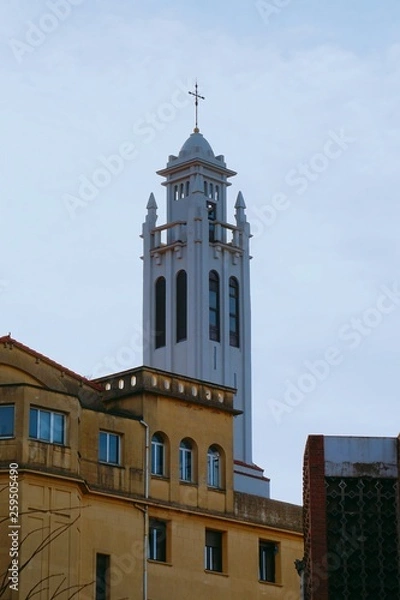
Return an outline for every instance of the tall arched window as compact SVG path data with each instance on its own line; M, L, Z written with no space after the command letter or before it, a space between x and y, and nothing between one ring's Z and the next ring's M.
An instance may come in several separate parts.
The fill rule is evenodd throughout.
M219 199L219 187L220 186L216 185L215 190L215 200L218 201Z
M209 196L212 200L214 197L214 188L212 183L210 183L209 186Z
M186 196L189 196L190 188L190 183L188 180L186 183Z
M212 446L208 449L207 460L207 484L210 486L219 488L221 485L221 459L220 454L216 446Z
M184 185L182 182L180 185L180 198L183 198L184 196Z
M166 342L166 282L164 277L159 277L156 282L155 287L155 348L159 348L165 346Z
M220 342L220 303L219 280L218 272L214 271L210 271L209 278L209 339Z
M157 475L161 476L165 475L165 444L162 436L158 433L153 435L151 442L151 472L153 475Z
M178 190L178 186L176 184L174 187L174 199L175 201L178 200L179 196Z
M193 459L192 461L193 455L192 445L190 441L186 439L181 441L179 448L179 464L180 480L182 481L191 482L193 479L193 465L192 467Z
M207 181L204 181L204 194L207 198L208 194L208 185Z
M182 270L178 272L176 280L176 341L179 342L187 339L187 276L186 271Z
M235 347L239 347L239 285L237 280L234 276L229 279L229 329L230 345Z

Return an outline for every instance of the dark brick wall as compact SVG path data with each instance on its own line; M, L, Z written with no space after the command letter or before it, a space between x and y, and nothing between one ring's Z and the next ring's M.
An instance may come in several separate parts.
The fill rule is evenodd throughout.
M303 498L304 502L303 513L303 518L305 553L305 569L304 578L305 600L329 600L328 589L328 578L327 565L328 561L327 540L325 479L324 474L324 436L308 436L304 457L303 476Z

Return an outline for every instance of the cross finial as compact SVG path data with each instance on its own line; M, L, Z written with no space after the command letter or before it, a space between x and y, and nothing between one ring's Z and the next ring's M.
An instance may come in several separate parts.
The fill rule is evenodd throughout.
M198 94L198 86L197 81L196 79L195 88L195 92L193 92L189 91L188 93L193 96L195 97L195 125L194 132L197 133L199 132L198 123L198 100L199 98L204 100L206 98Z

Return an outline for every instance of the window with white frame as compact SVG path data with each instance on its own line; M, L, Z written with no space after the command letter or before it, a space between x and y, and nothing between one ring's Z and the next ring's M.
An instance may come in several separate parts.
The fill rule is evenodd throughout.
M36 408L31 408L30 413L29 436L34 439L57 444L65 444L65 425L66 419L64 414L47 410Z
M182 481L191 482L193 479L192 462L193 464L193 454L192 443L186 439L181 441L179 448L179 460L180 480Z
M167 526L166 522L155 519L150 518L149 525L149 549L148 556L150 559L165 562L167 557L167 546L166 542L167 532Z
M259 580L266 582L276 582L276 556L278 552L278 545L274 542L259 540Z
M220 454L216 446L212 446L208 449L207 462L207 482L209 486L219 488L221 484L221 459Z
M15 410L14 405L0 405L0 439L9 438L14 437L14 412Z
M210 571L221 572L223 571L223 532L211 530L206 529L205 536L205 569Z
M99 433L99 461L116 465L120 465L121 436L117 434L109 432L101 431Z
M165 472L165 445L163 437L158 433L153 435L151 443L151 473L154 475L164 476Z

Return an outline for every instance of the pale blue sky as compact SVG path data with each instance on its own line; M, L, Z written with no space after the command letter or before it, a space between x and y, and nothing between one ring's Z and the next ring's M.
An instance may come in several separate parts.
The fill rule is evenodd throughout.
M155 193L163 223L164 195L156 170L164 167L169 154L177 153L193 127L193 108L185 94L197 75L206 102L201 106L200 127L217 154L224 153L229 167L239 172L230 190L231 208L239 189L243 191L253 229L252 252L254 458L270 478L273 498L301 502L301 462L308 433L397 435L400 305L392 302L382 287L399 283L398 198L400 147L400 6L398 2L292 0L265 21L253 2L221 1L209 7L192 2L164 1L76 0L65 20L45 21L52 0L3 1L0 7L1 140L0 330L86 376L108 371L111 363L122 369L141 364L141 241L139 237L149 192ZM68 194L77 196L81 179L91 178L103 159L117 152L126 141L135 146L137 154L90 202L71 212L66 205ZM334 345L340 358L323 380L278 420L274 418L271 401L282 402L289 385L310 372L307 365L321 359ZM55 28L39 38L36 47L20 45L32 42L32 23ZM356 339L354 318L376 320ZM129 347L133 364L124 364L122 349ZM272 209L279 193L282 210ZM265 0L271 6L285 3Z

